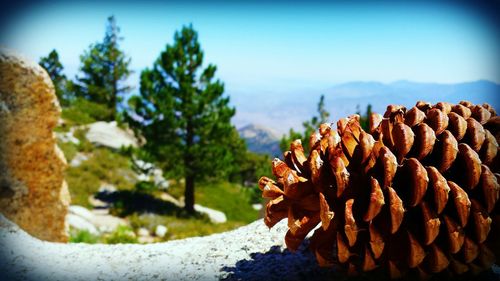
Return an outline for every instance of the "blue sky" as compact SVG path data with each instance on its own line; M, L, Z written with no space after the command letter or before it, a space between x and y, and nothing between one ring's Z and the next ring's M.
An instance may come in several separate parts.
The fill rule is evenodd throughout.
M272 88L287 90L312 87L319 88L350 81L371 81L390 82L403 79L415 81L451 83L487 79L500 83L499 66L499 40L494 28L481 18L480 14L464 7L447 4L417 4L410 2L404 5L338 4L317 3L310 5L304 3L295 5L254 3L238 4L192 4L148 2L141 4L132 2L100 4L96 2L46 2L39 5L28 6L4 27L5 36L0 37L0 44L19 51L35 59L47 54L53 48L57 49L68 74L72 77L76 73L79 61L78 57L87 46L103 37L106 17L114 13L125 39L121 46L132 58L132 67L137 73L145 67L150 66L166 44L172 42L173 33L184 24L192 23L198 31L207 62L215 63L219 69L219 75L229 88L262 90ZM137 74L129 82L137 85Z
M291 127L300 128L302 121L308 119L314 113L318 96L335 85L352 81L376 81L386 83L402 80L421 82L456 83L486 79L500 84L500 40L498 30L485 13L471 7L435 1L416 2L410 1L387 2L383 4L337 2L330 4L321 2L288 4L281 2L205 3L161 2L149 1L141 3L117 1L103 4L98 1L58 1L52 2L44 1L26 6L7 19L0 30L0 44L18 51L35 60L46 55L55 48L59 53L67 75L74 78L79 66L79 56L90 44L103 39L106 19L110 15L115 15L123 37L122 48L132 59L131 67L135 72L127 82L137 90L140 70L150 66L167 44L172 44L174 32L190 22L198 31L206 62L215 63L218 68L217 76L225 83L225 89L238 111L233 121L238 127L250 123L266 124L283 133ZM294 116L280 106L293 97L300 98L306 111ZM338 118L343 105L331 104L332 117ZM346 108L345 111L353 112L354 108Z

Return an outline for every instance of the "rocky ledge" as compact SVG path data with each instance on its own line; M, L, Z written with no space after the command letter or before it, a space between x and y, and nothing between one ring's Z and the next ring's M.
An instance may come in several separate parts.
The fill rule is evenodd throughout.
M110 245L66 244L42 241L29 235L0 214L0 280L175 280L280 280L323 279L332 272L317 267L314 256L304 247L295 254L284 249L283 237L287 229L285 220L277 225L270 231L261 220L229 232L207 236L146 245L130 244Z
M261 220L235 230L213 235L145 245L132 244L110 245L66 244L42 241L29 235L0 214L0 280L221 280L346 280L338 273L331 269L319 268L314 257L304 244L296 253L292 253L284 248L283 238L287 229L286 221L282 221L269 231ZM495 266L492 271L482 275L479 280L499 280L500 268Z

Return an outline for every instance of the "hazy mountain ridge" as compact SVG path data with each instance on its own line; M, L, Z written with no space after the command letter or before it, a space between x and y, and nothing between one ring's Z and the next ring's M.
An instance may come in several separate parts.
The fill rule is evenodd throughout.
M253 124L249 124L239 129L238 131L240 135L246 142L249 150L253 152L265 154L269 154L271 156L277 156L281 154L279 146L279 137L270 129L259 125Z
M334 120L353 113L355 108L359 104L362 114L365 110L367 105L371 104L375 112L383 113L388 104L400 104L410 108L419 100L435 103L441 101L456 103L462 100L466 100L476 103L481 104L485 102L489 103L496 108L500 108L500 85L490 81L480 80L479 81L454 84L424 83L420 83L405 81L399 81L389 84L375 83L362 83L364 82L343 84L329 89L325 92L325 100L326 106L330 111Z
M358 105L361 112L364 113L368 104L372 104L372 110L379 113L384 113L388 104L400 104L410 108L419 100L435 103L441 101L456 103L462 100L466 100L481 104L485 102L489 103L498 110L500 110L500 84L485 80L452 84L411 82L406 80L401 80L390 83L355 81L341 84L322 90L311 90L286 93L279 93L272 95L268 93L262 94L256 93L244 102L238 102L237 98L235 104L237 111L236 125L255 123L265 124L266 127L276 130L280 134L287 133L290 127L302 130L302 122L309 119L316 114L317 103L321 94L325 94L325 101L326 109L331 113L330 118L332 122L351 114L355 113Z

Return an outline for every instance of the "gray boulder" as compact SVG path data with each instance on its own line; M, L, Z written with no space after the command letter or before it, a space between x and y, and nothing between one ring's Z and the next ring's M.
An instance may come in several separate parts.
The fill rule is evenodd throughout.
M91 124L87 125L88 130L86 134L86 138L92 143L99 146L102 146L114 149L119 149L122 147L138 147L138 142L133 133L129 131L124 130L118 127L116 121L110 122L99 121Z

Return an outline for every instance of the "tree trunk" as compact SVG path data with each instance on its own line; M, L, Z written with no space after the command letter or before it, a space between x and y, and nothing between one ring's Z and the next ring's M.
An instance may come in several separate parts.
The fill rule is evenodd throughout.
M195 196L194 192L195 188L195 172L193 168L193 157L191 154L190 148L193 146L194 140L193 126L192 123L191 118L188 117L186 131L186 149L184 157L185 173L185 210L189 213L193 214L195 212L194 208L195 200Z
M194 207L195 200L194 195L194 178L191 176L189 176L185 178L185 209L188 213L192 213L191 214L195 212Z
M108 57L110 65L112 78L111 84L112 83L111 95L108 106L111 110L110 115L110 121L117 120L116 109L117 105L118 87L118 82L119 78L117 56L117 42L113 38L110 47L110 57Z
M113 82L112 86L111 107L111 119L110 121L116 120L117 118L116 109L117 105L118 85L118 72L117 72L115 62L113 62ZM114 58L112 59L117 59L115 58Z

